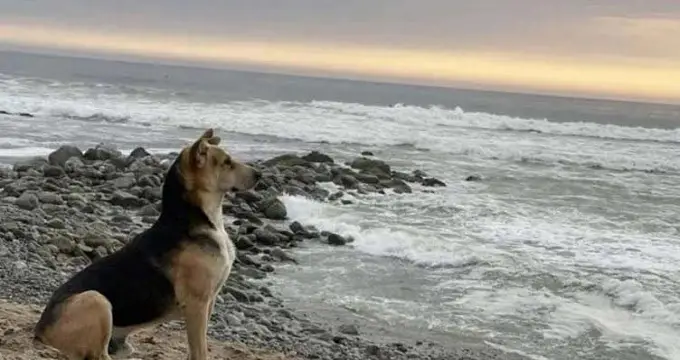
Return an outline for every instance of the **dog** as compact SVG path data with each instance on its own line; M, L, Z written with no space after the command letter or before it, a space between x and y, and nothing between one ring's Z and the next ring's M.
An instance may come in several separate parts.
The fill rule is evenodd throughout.
M205 360L207 356L207 327L216 297L231 271L236 254L236 250L224 228L222 208L222 200L227 192L247 190L255 186L261 176L259 171L233 158L219 146L220 138L214 135L213 129L209 129L191 145L184 148L167 171L162 188L161 213L155 223L116 252L95 261L63 283L52 295L34 329L34 340L55 348L72 360L109 360L111 354L130 353L134 351L127 341L128 335L142 328L177 319L185 320L190 360Z

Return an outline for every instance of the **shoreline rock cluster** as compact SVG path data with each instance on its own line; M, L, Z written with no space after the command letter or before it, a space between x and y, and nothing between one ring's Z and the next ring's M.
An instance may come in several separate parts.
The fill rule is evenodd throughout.
M362 338L360 329L350 324L329 328L297 315L283 306L281 301L263 282L280 262L297 262L291 250L306 241L321 241L338 247L354 240L341 234L325 232L297 222L288 223L287 209L278 197L284 193L303 196L320 201L349 201L342 196L346 193L357 195L371 193L410 193L414 182L426 187L447 186L443 182L418 170L408 173L396 172L386 163L367 154L347 164L338 164L328 155L313 151L304 155L287 154L250 164L264 173L255 189L228 195L222 208L229 220L226 228L238 250L234 271L219 297L211 322L210 333L215 339L236 341L309 359L456 359L434 345L378 344ZM0 297L21 302L43 303L54 288L72 273L90 262L115 251L154 221L159 214L163 176L177 154L153 155L139 147L126 157L114 147L101 144L84 152L73 146L62 146L45 158L35 158L17 163L10 169L0 168L0 281ZM324 182L333 182L342 190L333 194L320 186Z

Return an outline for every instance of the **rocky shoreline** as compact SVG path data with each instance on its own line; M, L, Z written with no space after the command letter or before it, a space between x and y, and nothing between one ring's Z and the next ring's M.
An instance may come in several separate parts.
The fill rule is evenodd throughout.
M294 248L310 241L324 242L331 246L341 246L354 240L350 237L322 231L298 222L289 222L284 204L277 198L284 193L308 197L320 201L347 203L354 197L370 193L413 193L412 183L418 183L422 189L447 185L417 169L409 174L392 170L388 164L366 153L347 164L337 164L330 156L314 151L304 155L287 154L250 164L263 171L263 178L253 190L229 194L222 208L228 219L226 228L238 250L238 257L232 274L218 299L209 330L212 337L219 340L234 341L306 359L461 359L496 358L491 354L476 357L473 349L450 350L420 339L413 339L412 343L376 343L361 337L361 330L351 323L330 327L316 323L285 308L279 298L261 281L274 273L279 262L296 262ZM176 154L151 154L139 147L126 156L111 146L100 145L82 152L74 146L62 146L46 158L35 158L17 163L13 167L0 170L0 297L16 303L43 304L53 289L79 268L120 248L136 234L153 223L159 214L163 176ZM334 182L342 191L331 193L319 185L325 182Z

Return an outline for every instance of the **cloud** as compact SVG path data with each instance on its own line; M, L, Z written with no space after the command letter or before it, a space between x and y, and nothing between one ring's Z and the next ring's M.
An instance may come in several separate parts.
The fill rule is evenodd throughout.
M339 75L357 75L378 78L397 79L443 85L466 83L498 88L585 94L604 94L651 99L680 99L680 69L673 63L658 61L651 66L621 62L600 62L558 58L548 55L540 55L460 51L422 51L385 47L292 42L241 41L206 37L124 34L111 35L101 32L33 26L29 30L20 26L0 25L0 41L46 48L84 50L101 53L133 55L214 64L226 63L245 64L300 72L317 71Z
M6 36L0 42L36 46L145 57L166 57L205 62L251 63L261 67L281 68L349 75L356 74L452 84L485 84L491 87L577 92L679 97L676 84L680 82L676 67L667 64L680 63L680 47L675 46L680 22L680 0L621 0L608 2L588 0L343 0L193 0L119 0L115 1L93 0L0 0L0 20Z

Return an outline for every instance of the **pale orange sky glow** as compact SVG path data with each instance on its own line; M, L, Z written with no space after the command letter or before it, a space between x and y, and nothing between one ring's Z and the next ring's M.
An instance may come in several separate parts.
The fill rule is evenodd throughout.
M0 17L0 45L102 56L230 67L236 66L265 71L414 83L467 88L676 103L680 103L680 47L676 46L680 25L680 4L663 0L651 0L647 3L623 0L615 4L595 5L585 0L562 2L519 0L514 6L489 0L479 0L473 4L456 0L350 2L333 8L337 16L320 4L305 0L292 0L284 6L263 0L256 0L250 5L202 0L191 6L178 1L141 3L124 0L122 5L96 1L86 8L74 0L67 0L62 4L0 1L8 12Z
M590 95L606 94L617 97L656 100L680 101L680 66L670 61L659 61L640 64L622 59L580 60L546 56L541 57L519 54L479 52L454 52L396 49L348 45L342 46L332 45L251 41L223 41L206 38L124 34L112 35L80 30L0 24L0 42L49 48L98 52L211 63L235 63L248 65L271 66L285 69L326 71L337 74L373 76L425 82L440 85L449 85L462 82L505 88Z

